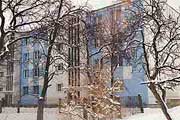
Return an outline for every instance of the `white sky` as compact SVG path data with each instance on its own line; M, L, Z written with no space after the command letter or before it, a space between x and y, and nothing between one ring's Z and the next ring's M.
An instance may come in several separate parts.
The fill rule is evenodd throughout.
M168 0L168 4L175 8L175 9L180 11L180 0Z
M87 0L89 1L88 2L91 6L92 7L95 9L101 8L107 6L107 5L111 5L112 4L112 0ZM81 4L81 6L84 2L88 1L86 0L71 0L77 4Z
M112 2L113 0L87 0L90 2L87 3L91 4L91 6L95 9L101 8L106 6L112 4ZM180 4L180 0L168 0L168 4L175 8L176 10L180 10L180 6L179 8ZM82 4L86 1L88 1L86 0L72 0L77 4Z

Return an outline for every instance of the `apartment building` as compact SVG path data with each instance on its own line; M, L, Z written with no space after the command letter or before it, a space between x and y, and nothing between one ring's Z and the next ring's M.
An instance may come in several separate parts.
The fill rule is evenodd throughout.
M69 22L67 26L67 31L64 31L64 36L67 37L67 41L57 39L53 45L52 54L53 62L49 70L49 74L54 72L53 79L49 83L49 87L47 91L46 98L46 104L57 104L61 101L65 101L75 99L85 95L85 89L81 86L85 86L86 82L84 79L84 75L81 73L85 56L85 54L81 54L83 47L82 43L80 40L80 36L82 27L80 23L80 17L69 17ZM42 89L45 71L46 55L47 54L48 42L44 40L31 38L26 38L21 40L21 68L20 81L21 104L28 105L32 105L37 104L40 94ZM40 35L46 39L47 33L43 33ZM34 35L38 34L38 32L28 33L29 34Z
M38 103L38 99L41 93L44 81L45 67L47 56L46 57L49 44L48 46L47 35L47 33L44 29L44 31L27 33L25 36L31 35L32 36L37 36L35 37L25 38L21 40L21 62L20 67L21 65L20 71L21 69L20 80L20 93L21 97L20 102L23 105L35 105ZM46 104L53 105L57 105L59 101L59 99L64 99L66 95L66 89L63 89L64 87L67 88L67 76L65 70L65 63L63 60L59 59L60 60L56 60L50 67L49 72L50 75L53 71L54 72L56 73L53 78L49 83L49 87L46 96ZM55 45L54 43L52 55L54 57L55 57L59 56L64 57L60 55L66 49L64 49L62 44L60 43L56 43Z
M133 57L132 56L131 58L132 54L137 54L135 55L139 56L144 53L143 52L142 48L135 49L134 50L132 46L125 50L121 50L125 47L125 44L120 44L122 41L127 42L124 37L125 31L129 32L128 31L128 24L127 19L131 18L130 17L129 15L128 9L135 9L133 6L133 1L123 1L118 1L116 4L102 8L102 9L95 10L90 13L87 18L88 23L89 35L89 46L91 55L91 64L94 65L103 61L104 65L105 66L109 68L110 74L109 72L110 77L109 84L112 88L117 81L120 81L123 85L122 89L117 93L114 93L121 98L123 98L123 100L122 104L129 104L128 101L135 96L141 95L142 97L143 104L148 104L148 89L146 85L141 85L140 83L146 80L145 75L145 73L142 67L142 65L136 65L136 64ZM141 34L137 32L136 37L135 35L134 39L142 39L142 38ZM133 99L134 103L137 103L137 99ZM138 5L137 1L135 1Z
M20 66L20 61L19 63L20 57L20 50L18 49L19 43L20 42L18 42L14 44L10 46L9 45L9 50L10 50L8 54L1 60L0 67L0 96L1 96L0 98L5 106L9 106L13 104L17 104L20 98L19 95L19 84ZM12 41L16 37L13 33L13 35L9 35L5 38L8 40Z
M45 47L47 47L46 42L47 41L43 41L43 42L39 40L31 38L23 38L21 41L21 55L20 53L21 58L20 71L21 69L20 80L20 103L23 104L37 104L38 99L40 92L42 88L42 84L41 84L43 80L44 68L45 61L46 59L44 55L46 52L47 51ZM26 33L32 35L36 33ZM28 36L26 35L22 35L22 37L24 36Z

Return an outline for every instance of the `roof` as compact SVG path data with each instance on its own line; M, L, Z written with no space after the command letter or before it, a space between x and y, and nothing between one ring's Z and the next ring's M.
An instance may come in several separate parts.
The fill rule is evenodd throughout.
M125 1L117 3L116 3L105 7L94 10L90 11L92 12L96 12L109 8L113 8L117 6L119 6L128 2L123 2Z

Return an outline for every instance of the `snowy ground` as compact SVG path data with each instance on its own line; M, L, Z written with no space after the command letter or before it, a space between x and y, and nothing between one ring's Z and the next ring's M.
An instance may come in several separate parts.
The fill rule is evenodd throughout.
M21 108L21 113L16 113L16 108L3 108L3 113L0 114L0 120L36 120L36 113L37 109L35 108ZM53 108L49 109L45 109L45 113L44 116L45 120L60 120L58 110L59 109Z
M137 114L132 116L128 118L122 119L125 120L166 120L166 119L160 109L153 109L147 108L146 110L145 108L145 113L141 114ZM180 120L180 106L178 107L176 107L168 110L170 114L171 115L173 120Z
M1 113L0 114L0 120L36 120L36 113L37 109L35 108L21 108L21 113L16 113L16 108L3 108L3 112ZM151 109L153 108L146 108L145 111L145 113L141 114L137 114L127 118L122 119L124 120L166 120L166 119L163 114L159 108ZM58 108L46 108L45 111L44 116L44 120L81 120L75 114L63 113L59 113ZM169 112L173 118L173 120L179 120L180 116L180 106L178 107L176 107L169 110Z
M37 108L22 108L20 109L20 113L17 113L17 109L15 108L3 108L2 114L1 112L0 115L0 120L36 120L37 110ZM44 120L81 120L78 115L74 112L70 114L68 113L70 112L67 112L59 113L59 109L57 108L45 108L44 113Z

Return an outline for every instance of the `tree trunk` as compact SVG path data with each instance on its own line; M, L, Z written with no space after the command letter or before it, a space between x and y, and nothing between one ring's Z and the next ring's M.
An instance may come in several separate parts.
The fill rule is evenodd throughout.
M17 108L17 113L20 113L20 101L18 101Z
M167 119L168 120L172 120L171 116L170 115L167 110L168 109L167 106L157 91L155 86L154 83L150 83L150 84L149 88L155 97L158 101L158 102L160 105L163 112L163 113Z
M2 100L0 100L0 113L2 113Z
M37 116L37 120L43 120L44 106L44 99L41 99L41 97L38 101L38 105Z

